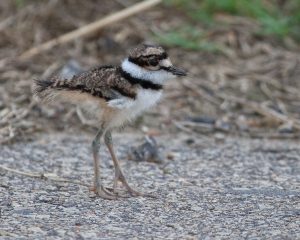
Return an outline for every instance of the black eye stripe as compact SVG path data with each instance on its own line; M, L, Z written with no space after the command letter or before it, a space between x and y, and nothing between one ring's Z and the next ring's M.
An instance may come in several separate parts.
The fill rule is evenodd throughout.
M131 62L140 66L143 66L148 65L147 61L143 60L145 59L138 58L134 58L130 57L127 59Z
M165 52L163 53L158 55L154 54L148 55L143 56L143 55L140 57L145 58L149 58L153 57L158 59L161 60L168 58L167 52L166 54Z
M154 66L158 65L159 62L158 59L150 59L149 62L150 65Z
M165 52L161 54L161 58L164 59L168 58L168 56L166 52Z

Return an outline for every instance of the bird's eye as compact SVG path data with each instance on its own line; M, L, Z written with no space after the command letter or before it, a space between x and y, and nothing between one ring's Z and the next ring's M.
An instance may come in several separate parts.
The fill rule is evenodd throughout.
M153 58L149 60L149 64L152 66L154 66L158 65L158 61L159 63L158 59Z

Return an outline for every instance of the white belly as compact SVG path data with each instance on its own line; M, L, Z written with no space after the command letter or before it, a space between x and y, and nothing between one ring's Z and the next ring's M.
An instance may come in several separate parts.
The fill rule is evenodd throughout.
M133 120L142 113L156 104L160 99L162 95L162 90L159 91L143 89L140 89L135 100L132 100L127 98L122 102L124 103L118 105L118 110L109 125L109 127L119 127L123 125L127 122Z

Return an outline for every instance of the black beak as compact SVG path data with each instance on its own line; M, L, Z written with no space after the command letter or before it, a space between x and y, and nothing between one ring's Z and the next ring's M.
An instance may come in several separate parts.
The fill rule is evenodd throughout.
M185 70L181 69L178 68L174 66L170 66L170 67L165 68L165 70L170 72L174 75L179 76L186 76L187 74L187 72Z

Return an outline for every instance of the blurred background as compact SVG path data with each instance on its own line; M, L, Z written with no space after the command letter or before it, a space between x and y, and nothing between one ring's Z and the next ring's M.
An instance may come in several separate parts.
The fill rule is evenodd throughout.
M132 126L150 135L170 134L182 131L188 134L225 136L234 134L241 136L277 138L295 138L299 136L300 122L300 96L299 92L300 60L300 0L166 0L155 6L125 19L111 24L84 37L76 38L68 43L58 45L23 61L18 60L19 55L36 46L131 6L142 1L126 0L39 0L0 0L0 94L0 144L34 138L36 134L59 131L86 132L94 132L93 122L86 118L81 110L74 106L58 103L43 105L36 103L32 98L32 84L34 79L48 77L54 74L62 74L66 77L74 72L86 70L96 65L119 64L131 48L142 42L150 42L163 45L167 49L174 63L189 71L189 77L169 82L166 87L164 100L159 105L137 120Z

